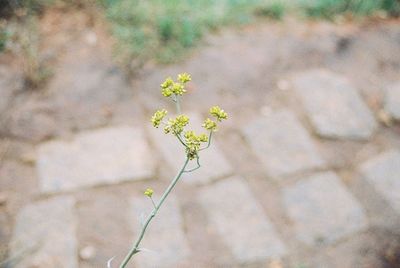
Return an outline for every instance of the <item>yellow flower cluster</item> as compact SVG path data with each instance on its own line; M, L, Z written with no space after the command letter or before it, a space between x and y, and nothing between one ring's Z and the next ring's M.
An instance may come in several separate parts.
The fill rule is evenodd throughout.
M169 97L174 94L176 96L180 95L180 96L186 93L185 84L190 81L191 81L191 77L190 75L186 73L181 73L183 74L179 74L177 78L178 82L176 82L170 77L169 77L160 85L161 87L161 92L165 97Z
M211 107L209 111L212 116L214 116L220 123L223 119L227 119L227 113L218 106L215 106Z
M167 113L168 112L164 109L156 111L154 115L152 116L151 121L154 127L158 128L164 118Z
M198 152L200 148L201 143L204 143L208 141L208 138L206 134L202 134L196 135L194 131L186 131L184 135L185 139L186 146L186 153L190 160L194 159L197 155Z
M208 130L211 131L216 131L217 129L217 123L212 120L208 118L206 118L202 126L203 127Z
M153 189L149 188L145 190L144 195L145 195L151 198L154 192Z
M198 152L202 143L209 142L209 137L205 134L196 135L194 131L185 131L185 127L189 124L189 117L183 114L179 115L174 118L170 118L167 122L163 122L167 112L164 108L155 112L151 119L153 126L157 128L162 124L165 124L164 130L165 134L171 133L177 137L185 147L188 158L192 160L198 156ZM177 81L175 82L172 78L168 77L161 85L163 96L168 97L174 95L174 101L177 101L177 97L185 93L185 84L191 80L191 76L185 72L177 76ZM202 127L209 131L211 138L211 133L217 131L218 124L216 123L229 118L226 112L218 106L214 106L209 109L209 114L215 119L206 118L203 123ZM184 142L182 139L181 135L184 131Z
M171 132L176 135L179 135L183 131L185 126L189 123L189 119L188 116L184 115L180 115L173 119L169 119L167 125L164 129L165 134L167 134Z
M216 120L220 122L223 120L227 119L228 117L227 113L218 106L212 106L209 111L212 116L216 118ZM217 131L217 123L209 118L206 118L202 126L203 127L208 130L213 132Z

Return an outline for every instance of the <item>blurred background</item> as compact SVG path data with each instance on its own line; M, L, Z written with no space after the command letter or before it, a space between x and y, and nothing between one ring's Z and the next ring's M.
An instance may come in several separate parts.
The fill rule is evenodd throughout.
M191 73L192 79L182 100L182 111L191 117L190 128L199 129L211 106L220 105L229 115L229 121L221 123L209 149L200 155L201 169L184 176L151 225L142 243L146 250L135 256L130 267L272 267L308 268L315 267L400 267L400 0L108 0L0 0L0 267L43 268L106 267L109 259L113 257L112 267L118 267L139 232L141 218L151 211L151 202L142 194L147 187L155 189L155 199L159 198L184 161L184 152L179 143L151 126L150 118L156 109L165 108L174 114L175 104L160 94L160 84L168 77L184 72Z

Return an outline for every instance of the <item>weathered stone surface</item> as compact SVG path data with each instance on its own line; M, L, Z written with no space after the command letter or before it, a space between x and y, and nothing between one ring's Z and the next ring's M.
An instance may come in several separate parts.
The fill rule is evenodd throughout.
M284 202L288 214L293 221L297 238L301 241L309 245L327 244L357 232L363 229L367 226L367 221L363 210L358 203L348 191L337 176L330 171L325 173L320 173L304 179L294 185L286 187L283 192Z
M122 181L142 179L151 177L153 173L153 162L151 158L150 150L144 136L143 132L139 129L129 127L121 126L85 132L76 136L74 140L70 142L64 141L53 141L40 145L38 149L38 159L37 161L41 192L53 192L66 191L96 185L117 183Z
M187 259L190 255L190 249L184 233L183 219L182 219L178 202L174 196L169 196L158 213L156 219L152 221L147 230L145 237L140 246L146 249L136 256L134 260L139 267L177 267ZM141 222L146 220L148 215L152 211L153 207L149 198L144 197L142 198L136 198L132 200L132 215L131 222L136 223L134 231L137 237L141 229Z
M260 261L270 258L276 258L280 257L286 253L286 248L279 238L272 225L260 206L254 198L250 189L243 179L236 177L232 177L202 189L199 194L199 200L208 216L211 223L216 229L225 243L231 250L234 256L239 262L244 263Z
M322 69L318 69L301 73L293 77L292 84L297 94L300 98L315 130L320 136L332 138L367 139L372 135L377 126L376 122L371 112L350 82L341 76Z
M390 86L386 89L385 104L385 109L394 119L399 120L400 120L400 82L397 83Z
M78 268L77 250L76 229L77 224L74 210L75 200L71 197L56 197L54 198L38 202L28 205L20 211L16 218L16 223L11 243L11 256L16 257L17 263L12 267L21 268L31 267L52 268L56 267L65 268Z
M232 173L232 168L231 166L224 156L215 139L213 139L210 147L206 150L200 151L200 160L201 168L188 174L184 174L182 177L182 181L193 184L204 184L211 181L228 175ZM163 157L172 168L177 172L182 166L185 160L185 151L183 147L179 142L178 139L171 135L165 135L162 129L151 128L149 131L154 143L155 143L161 152ZM196 133L207 133L202 127L201 129L202 121L198 115L194 114L190 114L190 123L188 129L192 129L196 131ZM196 161L194 160L188 164L187 170L197 166Z
M400 213L400 151L391 150L383 153L382 154L367 161L361 166L360 170L365 180L372 185L375 189L396 211Z
M297 172L312 169L324 167L324 161L319 155L316 148L309 135L296 118L290 111L282 110L254 121L244 128L245 137L264 164L269 175L278 178L282 176L293 174Z
M51 112L51 109L44 104L36 101L21 103L17 104L10 116L7 127L7 131L10 136L21 138L21 139L39 142L57 135L58 131L56 119L54 117Z
M100 49L95 49L91 46L88 46L79 39L69 43L68 47L64 53L54 71L55 75L49 82L48 88L48 96L54 107L54 113L58 121L59 126L75 129L82 129L91 128L103 125L107 122L113 109L119 102L132 98L132 90L127 80L122 71L113 65L110 57Z
M23 81L22 76L18 73L14 73L10 70L10 66L6 66L2 64L0 67L0 113L4 113L11 104L13 98L19 90L21 90L23 85Z

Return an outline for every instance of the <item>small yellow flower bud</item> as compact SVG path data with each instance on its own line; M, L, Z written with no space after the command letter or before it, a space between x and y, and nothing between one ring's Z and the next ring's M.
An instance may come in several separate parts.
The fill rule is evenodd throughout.
M173 93L173 91L169 88L163 88L161 91L162 95L166 97L168 97L172 95Z
M156 111L154 115L152 116L151 120L154 127L158 128L166 114L167 114L167 111L164 109Z
M151 198L154 192L153 189L149 188L147 188L144 193L144 195L145 195Z
M189 74L185 73L182 73L178 75L178 81L182 83L186 83L190 81L191 81L191 76Z
M162 89L165 89L171 87L173 84L174 83L171 77L169 77L160 85Z
M204 122L202 126L203 127L206 129L210 131L216 131L217 129L217 123L214 121L208 118L204 121Z
M200 142L208 142L208 138L206 134L200 134L198 137Z
M209 112L210 112L211 115L215 117L218 121L222 121L222 119L227 119L227 113L218 106L213 106L215 107L211 107Z

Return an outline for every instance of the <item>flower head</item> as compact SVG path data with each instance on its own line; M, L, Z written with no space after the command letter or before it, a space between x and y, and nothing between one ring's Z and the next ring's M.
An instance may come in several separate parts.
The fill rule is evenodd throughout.
M164 109L160 110L159 110L155 112L151 119L152 123L154 127L158 128L163 119L167 113L168 112Z
M174 82L171 77L169 77L160 85L162 89L164 89L168 88L173 85Z
M178 78L176 83L171 77L168 77L160 86L162 95L166 97L169 97L174 94L176 96L180 95L180 96L186 93L185 84L190 81L191 81L191 77L188 73L183 73L178 75Z
M215 131L213 132L217 131L217 123L214 121L208 118L206 118L202 126L203 127L208 130L211 131Z
M144 195L145 195L151 198L154 192L153 189L149 188L147 188L144 193Z
M171 132L176 135L177 134L181 134L184 128L189 122L189 117L185 115L180 115L173 119L169 119L167 125L164 129L164 132L167 134Z
M178 74L178 78L177 80L182 83L186 83L190 81L191 81L191 76L189 74L185 73L180 73L182 74Z
M211 107L209 111L211 115L215 117L218 121L222 121L222 119L227 119L227 113L218 106L213 106L215 107Z
M186 93L186 89L185 89L183 84L179 83L174 83L171 88L171 91L176 95L184 95L182 94Z
M186 146L186 153L189 159L191 160L197 157L197 154L200 148L200 146L202 142L206 142L208 141L208 137L204 134L196 135L194 131L186 131L184 134Z

